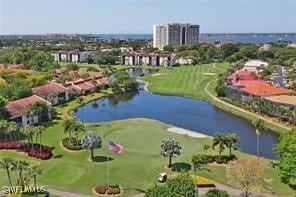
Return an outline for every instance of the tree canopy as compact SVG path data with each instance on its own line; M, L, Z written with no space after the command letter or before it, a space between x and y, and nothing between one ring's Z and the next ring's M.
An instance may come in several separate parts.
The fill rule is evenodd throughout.
M296 129L295 129L288 133L286 133L281 135L279 139L279 143L275 145L274 150L278 157L278 159L275 165L279 168L281 181L289 186L296 191L296 139Z

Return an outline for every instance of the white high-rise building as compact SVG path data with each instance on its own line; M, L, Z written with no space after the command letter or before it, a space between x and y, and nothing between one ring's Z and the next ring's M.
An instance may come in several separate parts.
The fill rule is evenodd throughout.
M178 23L175 23L171 24L164 24L154 25L153 28L153 47L161 49L163 49L164 46L168 45L172 45L174 48L180 45L194 44L198 44L199 30L199 25L183 24Z

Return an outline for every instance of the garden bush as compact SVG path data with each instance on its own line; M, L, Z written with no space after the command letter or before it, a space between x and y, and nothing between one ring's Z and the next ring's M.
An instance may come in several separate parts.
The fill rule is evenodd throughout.
M199 154L201 155L196 155L198 156L206 163L211 163L216 162L220 164L227 164L228 162L233 160L236 159L236 156L232 155L231 156L227 155L221 155L221 157L220 157L217 155L205 155Z
M203 196L208 197L229 197L228 193L222 190L216 189L211 189L209 190L208 190L206 194Z
M95 191L99 194L103 194L112 195L120 194L121 190L119 186L120 185L109 185L109 186L106 184L101 184L99 185L98 185L95 187Z
M65 138L63 139L62 140L62 145L66 148L70 150L75 150L73 151L78 150L82 150L83 148L81 143L79 142L77 147L77 144L76 140L75 138L71 138L71 142L70 144L69 138Z
M50 159L53 155L51 150L49 147L41 145L41 148L39 144L34 144L32 145L26 142L17 141L13 141L11 142L1 142L0 145L0 150L4 150L2 149L9 150L15 150L27 153L29 155L27 156L33 157L44 160Z

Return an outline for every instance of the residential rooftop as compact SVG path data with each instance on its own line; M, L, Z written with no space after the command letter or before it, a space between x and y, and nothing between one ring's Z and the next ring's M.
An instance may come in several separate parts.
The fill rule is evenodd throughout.
M63 93L67 91L67 89L61 85L56 83L51 83L49 84L44 85L40 86L39 86L32 88L32 93L42 97L46 97L50 96L54 94L58 94Z
M252 85L241 89L242 91L250 94L256 96L269 96L285 94L291 93L294 91L285 88L274 86L266 84L255 84L257 85Z
M277 95L279 96L274 96L266 97L265 99L270 101L273 102L281 104L293 105L296 106L296 96L290 95Z
M25 114L26 114L29 106L38 102L44 102L48 105L50 106L51 104L47 101L36 95L32 95L34 96L25 97L27 98L19 99L14 101L8 102L8 103L5 107L5 109L7 113L10 118L15 118L20 117Z

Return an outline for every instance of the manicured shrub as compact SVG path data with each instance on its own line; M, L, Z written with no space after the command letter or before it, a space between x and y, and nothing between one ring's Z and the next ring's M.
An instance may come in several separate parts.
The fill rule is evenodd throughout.
M206 163L211 163L216 162L220 164L226 164L230 161L231 161L238 158L235 157L237 156L231 155L232 156L227 155L223 155L220 157L217 155L197 155Z
M120 185L109 185L109 186L106 184L101 184L97 186L96 185L95 191L99 194L104 194L111 195L120 194L121 190L119 186Z
M64 138L62 141L62 145L66 148L70 150L75 150L73 151L78 150L82 150L83 148L81 144L82 143L78 143L78 147L76 141L76 139L75 138L71 138L71 142L70 144L69 138Z
M205 197L229 197L228 193L222 190L216 189L210 189L210 191L209 189L205 195Z
M98 185L95 189L97 193L101 194L105 194L108 189L108 185L106 184L101 184L103 185Z

